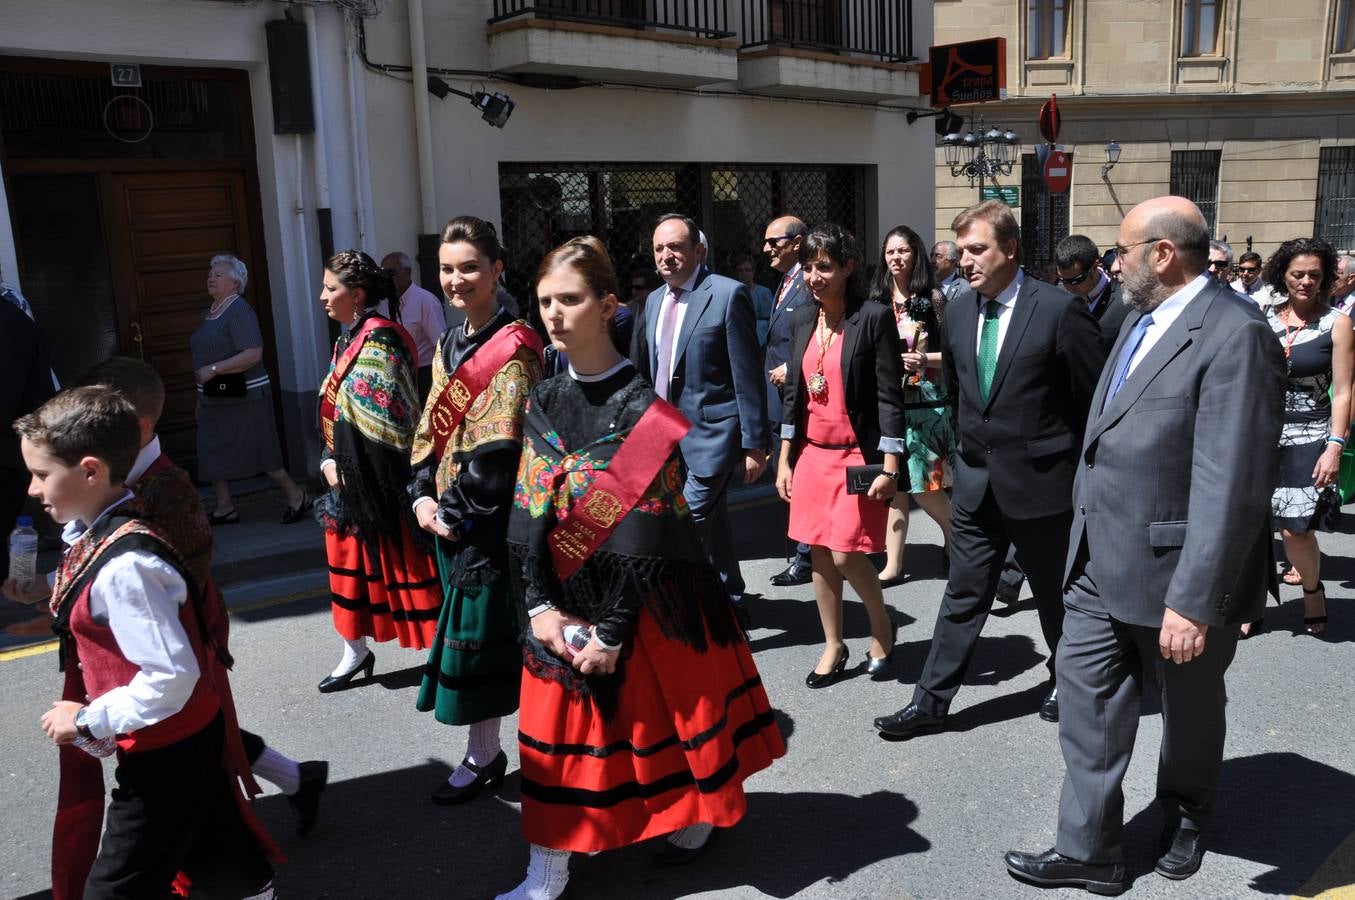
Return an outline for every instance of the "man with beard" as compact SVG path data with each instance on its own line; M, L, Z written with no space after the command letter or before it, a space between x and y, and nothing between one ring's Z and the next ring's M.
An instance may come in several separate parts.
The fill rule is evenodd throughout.
M1042 886L1076 886L1100 894L1117 894L1128 886L1123 859L1123 778L1130 761L1145 684L1160 690L1163 730L1155 790L1164 818L1155 870L1169 879L1186 879L1198 870L1222 761L1225 729L1225 674L1235 652L1239 623L1254 621L1263 609L1268 561L1270 494L1277 477L1286 363L1276 338L1257 307L1206 272L1210 249L1206 223L1197 206L1182 197L1161 197L1135 206L1120 226L1117 249L1131 313L1096 388L1074 491L1075 511L1064 580L1066 615L1057 666L1061 709L1060 740L1066 767L1054 847L1043 853L1008 852L1005 862L1013 877Z
M1010 208L994 200L965 209L953 223L969 288L947 307L942 345L947 384L954 386L956 446L952 499L953 508L949 578L926 662L909 706L874 721L885 739L902 740L944 730L950 705L968 669L995 596L999 575L1010 547L1015 544L1017 561L1029 577L1047 647L1052 682L1054 651L1059 642L1063 612L1060 576L1066 551L1076 457L1097 377L1105 357L1097 324L1083 300L1027 275L1019 266L1020 228ZM1039 712L1046 721L1058 721L1058 695L1051 689Z

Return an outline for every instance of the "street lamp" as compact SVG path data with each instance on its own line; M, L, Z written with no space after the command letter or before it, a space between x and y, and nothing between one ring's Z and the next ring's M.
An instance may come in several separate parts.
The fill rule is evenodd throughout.
M1109 173L1118 162L1121 154L1121 148L1119 144L1112 140L1105 147L1106 160L1101 169L1101 179L1106 180Z
M979 117L978 130L982 137L977 136L973 130L968 131L962 136L955 132L947 134L942 138L945 161L953 177L968 176L971 186L978 182L981 195L985 180L1010 175L1018 158L1020 140L1014 131L993 127L984 132L983 117Z

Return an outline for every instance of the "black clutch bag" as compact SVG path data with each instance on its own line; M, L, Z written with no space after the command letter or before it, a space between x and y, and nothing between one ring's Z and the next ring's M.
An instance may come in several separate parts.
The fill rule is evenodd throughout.
M203 384L203 395L222 398L238 398L246 396L247 392L245 373L228 373L219 375Z
M883 463L873 465L849 466L846 469L846 487L848 495L857 495L867 493L875 479L881 475L885 474Z

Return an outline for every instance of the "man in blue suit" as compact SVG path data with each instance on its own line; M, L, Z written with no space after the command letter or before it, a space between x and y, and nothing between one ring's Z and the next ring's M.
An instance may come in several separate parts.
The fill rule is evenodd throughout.
M658 395L676 405L693 425L680 444L687 472L684 494L713 561L734 603L742 604L744 587L727 508L728 491L738 477L744 484L754 482L765 470L768 433L765 391L752 301L746 288L735 280L714 274L700 264L698 228L692 220L677 213L661 216L652 235L655 265L665 284L650 294L644 306L643 320L635 326L632 353L636 368L651 381ZM739 606L740 619L747 623L747 613Z
M774 305L769 324L764 366L767 373L768 416L774 436L780 434L783 403L782 389L786 381L786 363L790 353L791 315L796 308L813 301L801 275L799 253L802 240L808 229L803 221L793 216L783 216L772 221L766 228L763 246L771 267L782 275L774 296ZM795 558L787 568L770 579L773 586L784 587L806 584L811 580L811 567L808 544L797 544Z

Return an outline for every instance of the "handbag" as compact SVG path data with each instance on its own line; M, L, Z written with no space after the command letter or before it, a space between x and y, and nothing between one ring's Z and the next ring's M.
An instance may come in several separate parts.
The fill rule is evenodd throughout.
M238 398L245 397L247 393L246 378L244 373L227 373L218 375L214 378L204 383L202 387L204 395L221 398Z
M876 478L885 473L883 464L852 466L846 467L846 487L848 495L858 495L867 493Z
M1340 525L1342 500L1340 491L1333 485L1325 488L1319 493L1312 521L1315 528L1322 531L1336 531Z

